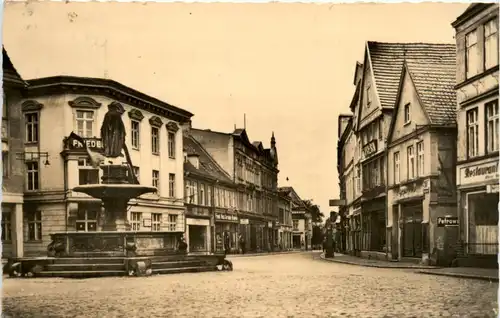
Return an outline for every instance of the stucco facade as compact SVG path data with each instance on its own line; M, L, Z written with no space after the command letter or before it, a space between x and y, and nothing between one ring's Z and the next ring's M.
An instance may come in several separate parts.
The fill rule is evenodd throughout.
M496 256L498 252L498 188L499 178L498 171L499 151L498 89L499 85L498 54L498 15L499 5L494 3L487 4L473 4L452 24L456 31L457 57L456 73L457 115L458 126L456 179L458 198L461 248L459 255L471 259L490 259L491 264L496 263Z

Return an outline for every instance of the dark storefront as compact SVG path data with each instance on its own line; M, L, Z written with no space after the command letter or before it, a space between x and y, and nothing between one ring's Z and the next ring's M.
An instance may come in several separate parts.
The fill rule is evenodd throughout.
M385 238L386 234L385 202L385 197L382 197L366 202L362 205L361 224L361 249L365 251L371 251L384 252L386 242Z
M418 258L422 257L423 247L423 223L422 225L423 216L422 201L416 201L402 205L401 206L401 218L402 224L401 228L402 240L402 257L414 257Z
M238 216L234 213L232 213L224 209L216 209L215 214L215 248L217 252L221 252L227 249L229 253L238 253L239 249L238 238L239 233L238 224Z

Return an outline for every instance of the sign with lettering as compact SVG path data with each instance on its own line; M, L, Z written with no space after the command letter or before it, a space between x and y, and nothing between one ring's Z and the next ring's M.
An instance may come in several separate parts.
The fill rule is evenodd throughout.
M362 150L365 157L368 157L377 152L377 141L376 139L371 141L370 142L363 146Z
M83 138L86 146L90 149L95 150L102 150L103 148L102 140L99 138ZM84 146L81 142L77 140L72 138L68 138L66 141L67 148L70 149L82 149L85 147Z
M238 222L238 217L235 215L219 213L215 213L215 219L218 221L225 221L234 222Z
M483 182L499 178L498 169L498 161L494 161L460 168L460 183L461 185L477 183Z
M240 224L245 225L249 224L249 220L247 219L240 219L239 222L240 220Z
M395 196L397 200L401 200L420 196L423 196L425 192L424 189L423 184L426 184L424 181L422 185L415 182L406 185L400 186L398 190L396 190Z
M458 226L459 224L458 217L438 217L437 220L437 225L438 227L453 226Z

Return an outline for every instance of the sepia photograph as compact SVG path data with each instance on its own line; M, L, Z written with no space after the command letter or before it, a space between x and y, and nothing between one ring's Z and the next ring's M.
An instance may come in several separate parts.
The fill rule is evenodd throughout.
M499 189L499 3L436 2L396 3L323 3L12 1L5 0L2 13L2 155L1 230L2 289L1 316L7 318L72 317L286 317L417 318L436 317L498 317Z

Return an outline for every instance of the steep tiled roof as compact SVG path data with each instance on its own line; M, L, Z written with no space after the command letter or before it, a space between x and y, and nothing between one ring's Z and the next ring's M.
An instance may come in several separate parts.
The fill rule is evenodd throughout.
M456 123L456 93L454 87L456 83L456 53L455 46L443 46L440 50L440 56L423 60L407 60L407 68L414 83L421 102L432 124L452 124Z
M394 107L399 85L400 77L402 70L404 60L411 61L416 60L420 63L427 61L433 65L440 62L441 58L446 64L449 59L450 51L455 49L455 45L445 44L411 43L386 43L369 41L367 44L377 90L380 100L381 106L390 108Z
M25 86L28 84L23 80L18 72L14 66L7 52L3 46L2 50L3 56L3 74L4 82L9 82L20 85Z
M184 150L189 154L195 154L199 156L199 170L189 162L186 162L184 165L186 171L199 174L222 181L227 182L232 182L228 175L207 152L200 143L195 140L192 136L188 135L184 135L183 140L184 146Z

